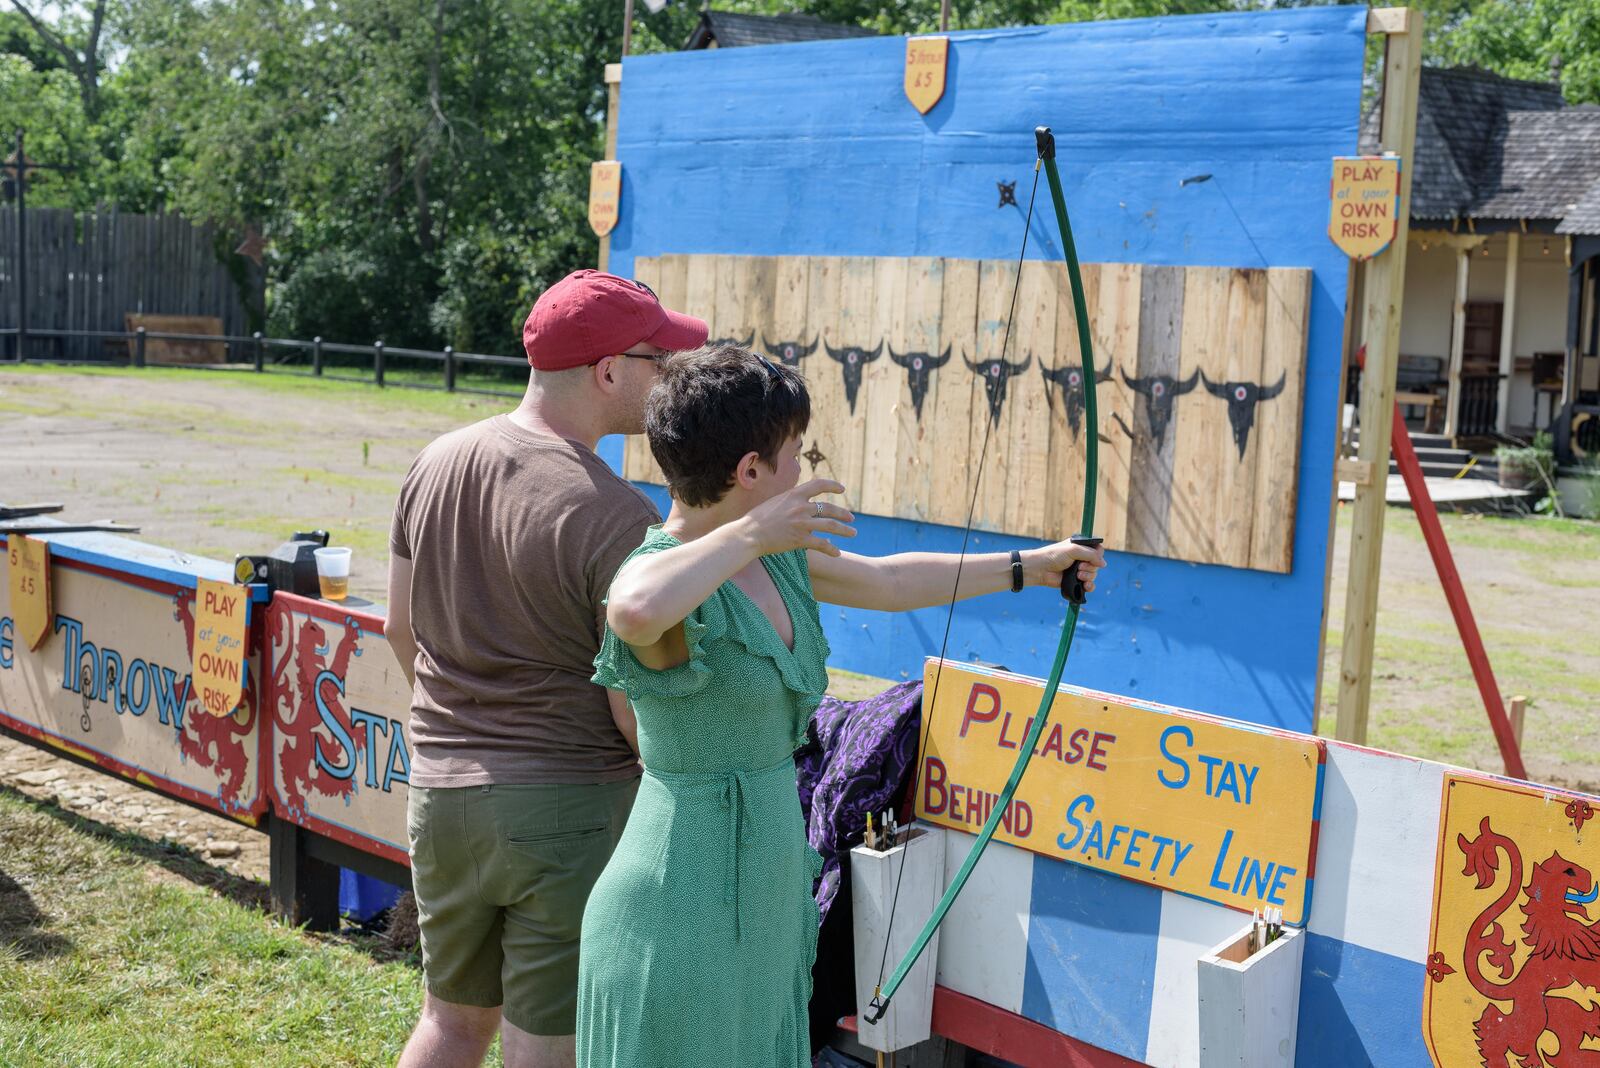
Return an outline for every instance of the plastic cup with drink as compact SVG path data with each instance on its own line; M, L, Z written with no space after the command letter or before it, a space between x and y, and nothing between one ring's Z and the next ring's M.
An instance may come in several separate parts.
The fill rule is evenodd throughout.
M350 564L352 550L347 547L325 547L315 549L314 554L322 599L343 601L348 594Z

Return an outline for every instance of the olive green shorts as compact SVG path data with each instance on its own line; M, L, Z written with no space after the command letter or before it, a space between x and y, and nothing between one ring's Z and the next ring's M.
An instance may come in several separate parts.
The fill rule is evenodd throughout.
M463 1006L501 1007L504 1019L535 1036L574 1034L580 934L585 903L623 831L638 785L637 778L608 784L558 785L506 785L409 789L408 818L413 885L418 905L426 988L436 998Z

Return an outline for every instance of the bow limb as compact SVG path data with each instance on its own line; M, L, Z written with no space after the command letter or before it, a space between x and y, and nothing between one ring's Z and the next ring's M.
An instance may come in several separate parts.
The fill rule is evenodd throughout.
M1044 687L1039 707L1019 749L1018 758L985 823L958 872L901 961L870 1000L865 1022L874 1024L881 1020L893 996L925 949L988 846L1012 800L1048 720L1072 644L1084 596L1073 565L1063 572L1062 595L1069 603L1054 661ZM1084 502L1078 542L1097 545L1100 540L1089 536L1093 529L1098 475L1098 421L1092 340L1080 268L1056 165L1054 137L1048 126L1035 130L1039 165L1043 167L1047 178L1070 279L1084 378L1084 398L1087 423Z

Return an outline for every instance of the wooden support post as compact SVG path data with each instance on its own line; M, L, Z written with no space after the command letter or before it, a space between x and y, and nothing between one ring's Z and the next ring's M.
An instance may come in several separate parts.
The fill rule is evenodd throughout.
M1526 696L1519 695L1511 697L1508 708L1508 714L1513 734L1517 742L1519 751L1522 745L1525 721L1526 708L1528 700Z
M1444 435L1453 442L1458 428L1458 412L1460 392L1460 380L1464 349L1465 321L1465 305L1467 300L1472 252L1472 246L1463 246L1457 250L1454 300L1452 307L1452 331L1447 376L1447 388Z
M1496 419L1496 431L1506 437L1509 431L1510 397L1515 352L1514 345L1521 236L1516 230L1508 234L1506 270L1504 288L1501 344L1499 358L1499 376Z
M1571 270L1571 239L1569 236L1567 251L1569 270L1569 320L1562 389L1558 406L1564 408L1575 400L1580 363L1579 357L1583 349L1583 338L1587 336L1586 330L1590 287L1590 261L1586 260L1576 273Z
M1371 465L1374 472L1386 470L1390 447L1409 223L1423 29L1422 14L1410 9L1385 10L1378 23L1388 35L1385 51L1380 149L1402 156L1398 233L1388 250L1368 263L1361 308L1361 324L1367 352L1359 405L1361 433L1357 459ZM1355 488L1336 730L1338 739L1362 743L1366 741L1386 501L1386 479L1374 477L1371 484Z
M268 817L270 898L272 912L289 923L316 931L338 930L339 922L339 867L310 856L307 849L310 833L284 819Z
M620 99L620 86L622 78L622 63L606 64L605 71L605 80L607 87L607 118L606 123L605 160L613 160L617 158L617 130ZM610 234L599 238L598 268L602 271L609 271Z

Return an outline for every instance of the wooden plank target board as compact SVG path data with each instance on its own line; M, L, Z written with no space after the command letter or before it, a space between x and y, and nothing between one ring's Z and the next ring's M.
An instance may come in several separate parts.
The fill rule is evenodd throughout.
M1043 261L1015 262L917 258L666 255L636 260L636 272L668 305L707 318L711 339L745 345L801 371L811 392L814 416L806 436L807 476L833 477L846 485L848 505L863 513L964 526L988 431L973 524L980 529L1054 541L1078 532L1085 413L1074 309L1064 264ZM1096 354L1101 443L1098 523L1108 547L1187 561L1287 573L1291 562L1311 272L1300 269L1084 264L1082 270ZM624 451L627 478L665 483L644 439L633 438ZM1002 354L1013 287L1019 286L1009 345Z

